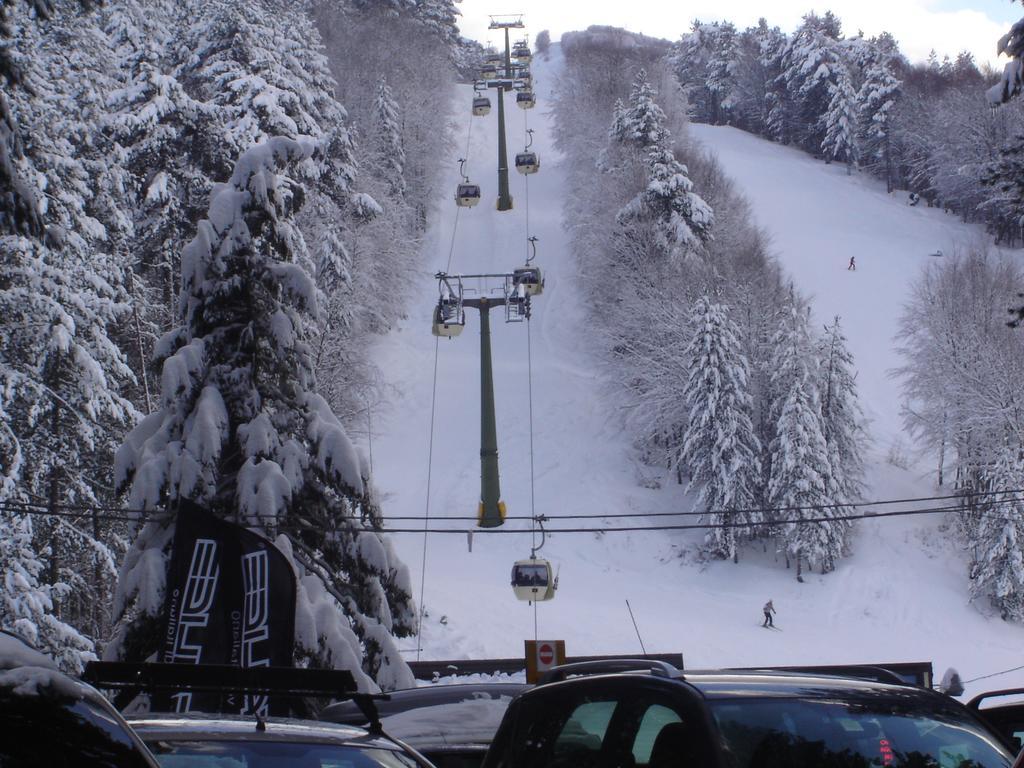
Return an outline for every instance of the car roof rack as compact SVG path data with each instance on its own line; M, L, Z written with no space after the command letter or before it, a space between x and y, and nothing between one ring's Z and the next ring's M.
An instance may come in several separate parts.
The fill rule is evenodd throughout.
M676 667L664 661L651 659L637 658L633 659L612 659L578 662L556 666L543 674L539 679L537 686L564 680L571 676L607 674L630 672L646 672L657 677L668 678L683 678L683 672Z
M966 703L966 706L977 711L981 709L981 703L985 700L1004 696L1017 695L1024 695L1024 688L1010 688L985 692L974 697ZM1018 705L1023 702L1013 702Z
M282 667L243 667L231 665L116 662L93 661L87 664L82 676L83 680L98 688L119 691L113 702L120 710L139 694L160 691L182 691L226 694L233 693L301 698L306 697L328 697L353 700L363 712L370 724L369 731L375 734L383 733L375 701L389 699L386 694L359 693L353 674L347 670Z
M815 666L781 666L746 668L732 668L722 671L745 672L775 672L845 677L904 686L913 685L897 673L884 667L871 665L817 665Z

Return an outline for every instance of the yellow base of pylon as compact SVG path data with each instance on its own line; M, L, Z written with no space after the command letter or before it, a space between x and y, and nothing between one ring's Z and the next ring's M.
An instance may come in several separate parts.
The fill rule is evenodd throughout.
M504 524L507 512L505 503L499 500L497 505L498 509L498 518L496 521L493 517L489 519L485 518L484 504L482 500L478 506L478 526L485 528L499 527Z

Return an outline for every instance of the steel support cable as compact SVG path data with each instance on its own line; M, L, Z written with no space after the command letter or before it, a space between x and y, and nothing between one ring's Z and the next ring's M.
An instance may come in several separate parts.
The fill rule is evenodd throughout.
M531 557L536 551L536 525L535 486L534 421L532 387L532 345L530 312L526 319L527 332L528 390L529 463L530 473L531 551ZM529 219L530 210L529 187L529 174L524 174L526 253L526 262L529 263L531 243L529 239L531 235ZM533 603L534 633L534 640L538 641L538 604L536 599ZM524 114L524 140L528 140L530 136L527 119L527 110L523 110Z
M422 649L422 622L425 609L424 603L427 550L430 516L430 503L432 472L432 463L436 406L437 379L440 337L436 337L432 386L431 409L428 445L428 460L424 517L423 518L423 540L421 564L421 585L419 599L419 608L417 616L416 649L416 657L419 662Z
M430 499L432 480L432 463L436 409L436 400L440 337L435 337L435 350L432 383L431 409L428 444L428 460L425 505L423 520L423 541L421 561L421 579L416 637L416 659L420 660L422 649L422 622L425 611L424 599L425 593L425 579L430 516ZM449 252L445 272L450 272L453 259L461 207L457 206L451 234ZM471 114L468 124L464 157L468 158L474 117Z

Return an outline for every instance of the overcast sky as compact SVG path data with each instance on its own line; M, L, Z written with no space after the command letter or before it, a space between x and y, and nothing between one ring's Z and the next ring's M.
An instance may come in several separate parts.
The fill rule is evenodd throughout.
M499 42L498 34L488 31L489 13L522 13L531 42L539 30L549 29L554 41L565 31L582 29L592 24L611 25L675 41L697 19L707 21L730 20L740 28L755 24L760 15L789 34L799 23L802 16L811 8L820 13L830 9L842 20L844 34L853 35L860 29L869 37L884 31L890 31L898 40L902 51L913 61L923 60L931 49L953 56L962 49L972 51L978 61L1001 65L995 57L996 42L1024 12L1020 3L1007 0L830 0L826 3L813 0L773 0L769 2L746 0L687 0L683 2L668 0L591 0L462 0L460 28L465 36L485 42Z

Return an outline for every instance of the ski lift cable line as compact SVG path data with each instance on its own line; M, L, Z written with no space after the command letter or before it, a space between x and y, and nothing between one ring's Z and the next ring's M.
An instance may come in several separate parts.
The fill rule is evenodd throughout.
M428 528L430 517L430 503L433 448L435 428L437 382L440 337L435 339L430 422L428 444L428 460L423 522L423 541L421 561L421 572L419 602L419 609L417 613L416 642L417 649L416 657L419 662L422 648L422 622L425 610L424 603L426 567L428 542ZM461 208L457 206L453 223L448 257L445 271L450 272L452 263ZM464 157L469 156L473 123L472 118L468 122Z
M421 563L421 571L419 605L417 616L416 642L417 648L417 661L419 661L422 647L421 633L423 616L425 611L424 600L428 533L432 471L432 464L436 407L437 378L440 337L435 339L435 348L432 387L431 410L428 446L428 460L423 523L423 541ZM456 211L456 224L458 216L458 211Z
M977 491L958 494L873 500L869 501L781 507L763 507L728 510L708 510L700 512L602 513L559 515L559 519L602 519L700 516L713 514L720 515L754 512L785 512L847 508L855 508L953 500L966 500L994 496L1005 496L1009 498L988 502L979 502L985 504L1002 504L1024 501L1024 488L999 491ZM0 508L9 507L14 511L43 514L65 514L72 516L98 511L122 515L134 521L140 516L152 516L162 513L163 509L141 509L114 505L61 503L51 504L43 500L35 502L7 500L0 502ZM425 520L424 516L387 516L386 520L417 521ZM442 519L456 521L477 520L476 516L455 516ZM509 515L506 520L529 520L531 516L523 515L515 516ZM968 503L947 507L952 510L961 507L967 511L972 511Z

